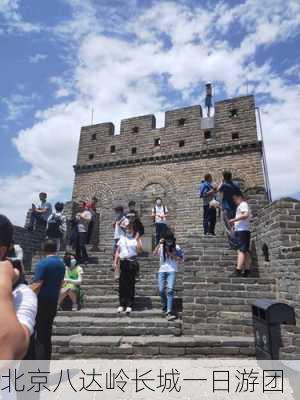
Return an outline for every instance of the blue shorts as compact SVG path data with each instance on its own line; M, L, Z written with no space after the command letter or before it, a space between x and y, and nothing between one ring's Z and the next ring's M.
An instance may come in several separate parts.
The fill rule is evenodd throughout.
M235 231L235 237L237 241L237 249L242 252L250 252L250 245L251 235L250 231Z

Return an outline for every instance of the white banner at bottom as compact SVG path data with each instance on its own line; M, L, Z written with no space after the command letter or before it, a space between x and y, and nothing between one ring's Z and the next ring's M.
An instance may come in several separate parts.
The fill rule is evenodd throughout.
M161 360L157 359L149 360L94 360L36 361L28 361L20 363L8 361L0 361L0 399L7 400L15 399L68 400L94 400L98 399L125 400L143 399L147 400L164 399L198 400L213 399L218 400L241 399L273 399L300 400L300 361L274 361L203 359L192 360L183 359Z

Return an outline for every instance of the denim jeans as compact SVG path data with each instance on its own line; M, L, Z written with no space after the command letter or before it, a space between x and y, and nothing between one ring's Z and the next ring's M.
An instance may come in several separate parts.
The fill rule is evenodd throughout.
M159 272L158 276L159 290L160 295L162 304L163 306L163 310L168 312L172 312L173 306L174 290L176 278L176 272Z

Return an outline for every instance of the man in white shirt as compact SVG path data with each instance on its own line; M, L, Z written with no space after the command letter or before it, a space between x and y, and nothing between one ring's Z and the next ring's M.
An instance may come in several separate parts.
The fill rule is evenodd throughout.
M77 231L77 235L76 254L77 260L81 263L88 263L88 256L86 248L88 231L89 224L92 218L92 214L85 206L85 202L81 201L79 204L79 211L76 215Z
M162 199L158 197L155 202L155 204L152 210L152 217L155 224L156 234L156 246L158 245L162 236L166 229L167 219L168 215L168 211L167 207L163 204Z
M235 218L230 220L229 221L230 226L234 229L235 233L235 237L237 240L238 247L237 254L237 266L233 276L242 276L247 277L250 272L250 265L251 261L250 252L250 239L251 241L250 222L251 214L249 206L244 197L242 193L238 193L233 196L233 200L237 206Z
M23 279L23 271L19 268L15 268L11 261L6 260L7 255L13 236L13 227L9 220L4 216L0 214L0 309L0 360L18 360L24 357L28 349L30 337L33 332L37 310L37 299L35 294L29 287L22 283Z

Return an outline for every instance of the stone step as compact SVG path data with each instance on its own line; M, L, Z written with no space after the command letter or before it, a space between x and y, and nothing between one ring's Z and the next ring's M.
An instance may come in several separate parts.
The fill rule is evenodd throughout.
M115 292L118 292L118 284L114 284L116 285L102 285L86 286L82 285L83 291L84 294L88 296L93 295L97 296L95 295L103 296L111 294ZM137 296L154 296L158 295L158 288L157 284L151 285L146 286L146 285L139 286L139 284L137 284L135 288L135 292ZM183 289L182 286L175 286L174 291L176 293L182 293Z
M247 324L247 325L243 324L243 320L240 324L228 324L220 322L195 323L193 325L192 320L190 325L184 321L185 325L184 326L184 334L189 335L193 335L197 334L204 335L210 335L213 331L215 335L236 336L251 336L253 333L253 327Z
M109 318L128 318L126 313L117 314L116 307L112 308L111 306L106 308L84 308L76 312L72 311L58 311L57 318L62 316L71 318L78 317L86 317ZM160 318L164 315L160 309L156 309L142 310L138 311L134 309L129 317L136 318Z
M113 295L99 296L95 295L91 296L84 296L84 308L93 308L98 307L105 308L109 307L110 308L116 308L119 304L118 294ZM134 309L140 310L155 309L161 310L161 304L159 296L144 296L138 297L138 295L135 299ZM182 302L181 298L180 298L175 295L174 301L174 305L177 310L182 310Z
M80 316L57 316L53 326L53 331L54 335L73 335L77 334L93 336L104 336L109 335L113 336L117 335L124 336L131 336L150 335L154 336L159 335L172 335L177 336L181 335L181 320L168 321L164 316L154 318L124 317L105 318Z
M179 337L167 336L124 337L120 336L104 336L100 337L75 335L77 336L55 336L52 338L54 359L85 359L90 358L117 359L166 358L246 358L255 357L254 346L253 337L227 336L222 335L218 336L205 335L207 336L183 336Z

